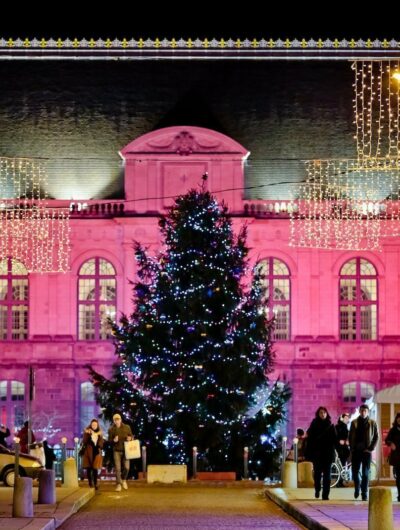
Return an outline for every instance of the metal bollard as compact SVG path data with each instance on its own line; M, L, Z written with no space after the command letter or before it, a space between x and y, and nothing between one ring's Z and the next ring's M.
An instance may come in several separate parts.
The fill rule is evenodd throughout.
M18 437L14 437L15 447L15 456L14 475L14 489L16 484L16 480L19 476L19 463L20 443L20 438Z
M143 478L146 478L147 476L147 450L146 446L142 446L141 450L142 454L142 468Z
M197 448L195 445L192 450L193 468L192 478L195 479L197 478Z
M296 465L296 489L298 486L298 472L297 468L298 462L298 441L299 441L297 437L293 438L293 443L294 457L294 461Z
M294 458L294 461L297 465L298 461L298 441L299 441L297 437L296 437L294 438L293 439Z
M74 452L77 469L77 475L79 481L80 458L79 455L79 439L78 437L74 437Z
M282 450L281 469L281 482L283 482L284 472L284 466L286 459L286 453L287 437L285 436L283 437L282 438Z
M249 449L248 447L244 447L243 454L243 461L244 475L243 475L246 480L249 478L249 472L248 463Z
M66 460L66 447L67 439L66 437L62 437L61 439L62 449L62 455L61 474L61 480L63 484L64 482L64 463Z

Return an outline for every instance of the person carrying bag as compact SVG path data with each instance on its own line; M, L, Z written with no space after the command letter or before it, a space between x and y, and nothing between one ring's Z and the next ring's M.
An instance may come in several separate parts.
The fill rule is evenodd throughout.
M101 470L102 464L102 451L104 440L103 435L98 420L94 417L84 431L82 438L82 444L79 453L82 457L82 466L87 472L89 487L94 487L97 491L98 487L98 470Z
M125 457L125 447L124 443L133 440L133 435L130 426L122 423L122 419L120 414L117 413L113 415L113 425L109 428L108 435L108 439L113 445L113 454L116 477L116 491L119 492L122 488L126 490L128 489L127 480L126 481L130 466L129 460Z
M134 440L126 441L124 442L124 446L125 458L128 460L133 459L137 459L141 458L140 441L136 439L132 439Z

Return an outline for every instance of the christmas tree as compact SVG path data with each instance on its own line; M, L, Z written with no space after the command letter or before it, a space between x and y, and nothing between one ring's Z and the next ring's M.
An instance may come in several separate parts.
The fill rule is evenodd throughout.
M105 417L109 420L117 409L131 423L138 437L149 447L149 462L188 463L193 446L197 447L205 468L214 470L241 469L244 445L249 447L250 467L265 467L265 459L269 460L270 468L277 451L277 429L284 420L285 403L290 397L290 391L281 385L269 385L267 375L272 371L273 359L270 337L271 327L262 304L260 278L255 277L251 286L246 288L247 261L246 228L242 227L235 237L226 205L220 205L210 193L202 188L178 197L166 216L161 217L159 224L165 248L153 258L136 242L135 249L138 266L138 280L134 285L134 310L130 318L124 317L113 328L118 358L110 380L91 369L91 373Z

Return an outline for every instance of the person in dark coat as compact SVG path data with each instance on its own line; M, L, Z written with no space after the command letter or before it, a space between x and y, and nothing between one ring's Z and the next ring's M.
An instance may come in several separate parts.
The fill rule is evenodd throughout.
M5 439L6 438L10 436L10 430L4 425L0 425L0 445L2 445L7 448L8 446L8 445Z
M393 470L396 481L397 491L398 495L397 500L400 501L400 413L397 413L391 429L390 430L385 440L385 444L391 448L391 452L389 458L389 464L393 466Z
M23 426L17 434L17 435L20 439L20 449L21 453L29 454L28 439L28 430L30 427L29 421L25 421ZM37 440L32 430L30 430L31 440L30 438L31 443L33 443Z
M354 498L358 499L360 492L360 484L361 486L361 496L363 501L368 501L368 492L369 476L372 454L378 442L379 436L377 425L375 421L369 417L369 408L366 404L362 404L359 408L360 415L352 421L350 429L349 439L352 456L352 471L355 490L354 493ZM360 469L361 471L361 485L360 482Z
M90 423L83 433L83 437L82 444L84 448L82 459L82 467L87 470L87 474L89 485L89 487L95 487L96 491L98 487L97 481L98 477L98 469L101 469L102 465L102 450L104 442L103 434L101 430L97 419L92 419Z
M336 431L337 439L337 444L336 449L342 466L345 466L350 455L349 438L349 431L348 426L350 419L350 413L343 413L339 418L338 422L335 427ZM343 480L341 476L338 482L337 487L343 487Z
M335 457L335 448L337 440L335 428L325 407L319 407L316 412L315 417L311 423L307 433L306 458L313 462L314 472L315 497L319 499L321 490L321 479L323 476L322 483L322 500L329 500L331 477L331 466Z
M53 449L48 444L47 440L43 440L43 447L45 455L45 468L51 470L53 469L53 464L56 460L56 456Z

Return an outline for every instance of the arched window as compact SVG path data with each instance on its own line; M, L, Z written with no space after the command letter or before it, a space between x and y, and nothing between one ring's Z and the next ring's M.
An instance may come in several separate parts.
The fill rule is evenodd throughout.
M286 264L282 261L276 258L270 257L257 264L257 271L260 275L264 289L263 297L266 302L268 309L270 318L275 317L275 324L272 338L275 340L290 340L290 273Z
M82 432L92 419L97 417L99 413L99 407L96 401L95 396L95 392L93 384L89 381L80 384L80 431Z
M116 285L115 270L112 264L104 259L96 257L87 261L80 267L78 279L78 336L80 340L96 340L109 338L110 330L107 320L108 318L115 319L116 309Z
M4 380L0 382L0 424L5 424L13 434L14 429L19 429L22 427L25 420L25 384L19 381L14 380L10 381ZM7 442L12 444L12 436L7 440Z
M369 399L373 397L375 393L375 389L373 384L364 382L360 382L352 381L354 382L345 383L343 386L343 403L348 405L358 407L361 403L365 403Z
M366 260L361 258L354 258L343 265L340 272L339 298L340 312L340 340L377 340L377 273L373 264Z
M23 340L28 338L28 272L24 265L18 261L11 258L7 258L0 261L0 339L5 340Z

